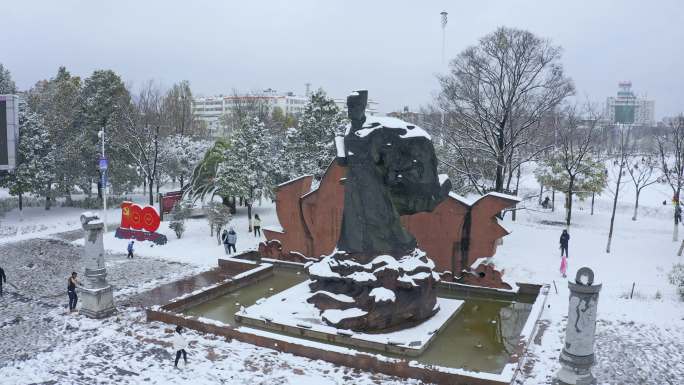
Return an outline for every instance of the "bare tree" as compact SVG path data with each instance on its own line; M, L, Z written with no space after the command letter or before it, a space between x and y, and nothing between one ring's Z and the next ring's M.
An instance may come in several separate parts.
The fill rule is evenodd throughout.
M602 190L605 185L605 172L601 162L593 158L591 154L595 135L597 131L599 116L591 107L587 107L587 116L583 117L578 114L575 107L567 107L559 113L559 117L554 120L557 144L557 148L550 154L546 158L535 172L538 181L556 190L564 191L566 195L566 226L571 225L573 196L578 193L585 194Z
M633 222L637 220L640 192L646 187L647 187L659 181L657 171L658 167L658 163L654 157L650 155L637 155L629 157L627 169L635 188L635 198L634 213L632 218Z
M135 103L135 109L128 115L126 123L122 127L119 144L131 157L144 177L149 196L149 205L154 204L154 182L158 180L159 175L160 141L160 132L164 119L163 99L161 89L152 81L148 81L143 85Z
M609 188L609 190L613 195L613 203L606 249L606 253L610 253L610 249L612 240L617 203L620 191L623 187L622 180L625 168L628 168L628 161L630 156L629 139L631 130L629 126L619 126L618 131L617 152L611 168L613 178L615 181L615 186L613 189Z
M657 145L660 158L660 166L664 177L670 186L673 192L673 198L675 202L675 214L679 206L679 201L680 193L684 184L684 113L671 120L669 129L666 134L657 137ZM673 241L678 241L678 227L679 219L677 215L674 215Z
M451 153L457 158L451 164L457 173L467 173L474 188L483 194L482 178L494 181L493 189L500 192L509 187L513 172L523 163L531 159L544 148L538 145L538 136L533 132L544 128L538 124L546 113L553 109L568 96L574 93L574 87L570 79L565 76L560 62L561 49L527 31L502 27L482 38L477 46L471 46L457 56L450 64L450 73L439 77L441 91L438 100L441 109L446 112L445 120L444 141L452 149ZM492 171L482 172L483 167Z

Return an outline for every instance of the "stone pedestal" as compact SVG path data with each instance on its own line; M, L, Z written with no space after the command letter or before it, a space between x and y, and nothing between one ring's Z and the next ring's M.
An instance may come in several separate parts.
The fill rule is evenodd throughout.
M84 260L86 265L85 272L85 286L78 289L81 305L80 312L91 318L104 318L116 312L113 297L113 287L106 282L106 270L104 260L104 247L103 243L104 223L93 213L87 212L81 215L81 222L85 233L84 252Z
M568 282L570 292L569 309L566 330L565 343L559 359L561 364L561 368L557 375L557 384L584 385L596 384L596 380L591 371L595 361L594 356L594 347L598 298L602 285L600 284L594 285L594 272L585 266L577 271L575 282Z

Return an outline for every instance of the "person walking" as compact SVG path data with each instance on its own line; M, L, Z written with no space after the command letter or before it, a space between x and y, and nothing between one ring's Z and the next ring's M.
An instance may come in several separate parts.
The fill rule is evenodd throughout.
M77 273L73 271L71 275L68 279L67 291L69 299L69 311L71 312L75 311L78 299L76 292L76 286L81 286L80 282L77 278Z
M231 248L233 253L236 253L236 248L237 234L232 226L230 228L227 234L226 241L226 250L228 255L232 254L231 253Z
M177 368L181 355L183 356L184 362L187 366L187 356L186 349L188 345L187 341L182 334L183 329L179 324L175 330L173 338L173 346L176 351L176 355L175 360L174 367Z
M569 258L568 253L568 247L570 236L566 229L564 229L560 237L560 242L561 256L565 255L565 257Z
M561 258L560 272L561 272L563 278L567 277L566 276L567 268L568 267L567 258L565 255L562 255Z
M261 230L260 232L261 226L261 220L258 214L255 214L253 219L252 220L252 225L255 238L256 237L258 233L258 236L261 236Z
M127 258L133 259L134 246L134 242L132 239L128 244L127 248L127 252L128 252Z
M228 239L228 230L226 229L224 229L221 235L221 239L224 246L224 249L227 256L229 254Z
M0 269L0 296L4 295L3 294L3 283L7 283L6 276L4 271L1 266Z

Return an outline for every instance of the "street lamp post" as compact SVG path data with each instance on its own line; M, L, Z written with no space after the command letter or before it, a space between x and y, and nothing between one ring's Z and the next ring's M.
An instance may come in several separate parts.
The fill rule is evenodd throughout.
M101 157L99 163L99 167L101 174L101 182L103 198L103 211L104 231L107 232L107 204L106 175L108 164L107 160L105 156L105 132L103 127L98 133L98 137L101 138Z

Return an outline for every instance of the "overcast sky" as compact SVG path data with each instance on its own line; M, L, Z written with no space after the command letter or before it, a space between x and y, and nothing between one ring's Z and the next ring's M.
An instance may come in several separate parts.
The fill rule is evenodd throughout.
M7 1L0 8L0 60L11 72L19 88L26 89L38 80L54 76L59 65L64 65L74 74L85 77L96 69L114 69L128 84L137 85L148 79L156 79L166 86L183 79L190 80L195 95L229 94L233 89L248 90L271 88L303 94L306 82L325 89L331 96L342 97L353 89L367 88L371 98L379 102L381 111L389 112L407 105L413 109L430 102L438 87L435 74L446 72L447 66L441 59L441 37L440 12L445 9L449 14L446 37L447 58L452 57L500 25L527 29L564 47L563 61L567 74L573 78L580 97L602 102L616 92L618 80L631 80L635 91L656 100L656 118L684 112L684 0L582 0L374 1L325 0L313 1L269 1L125 0L107 1L77 0L43 1L31 0Z

